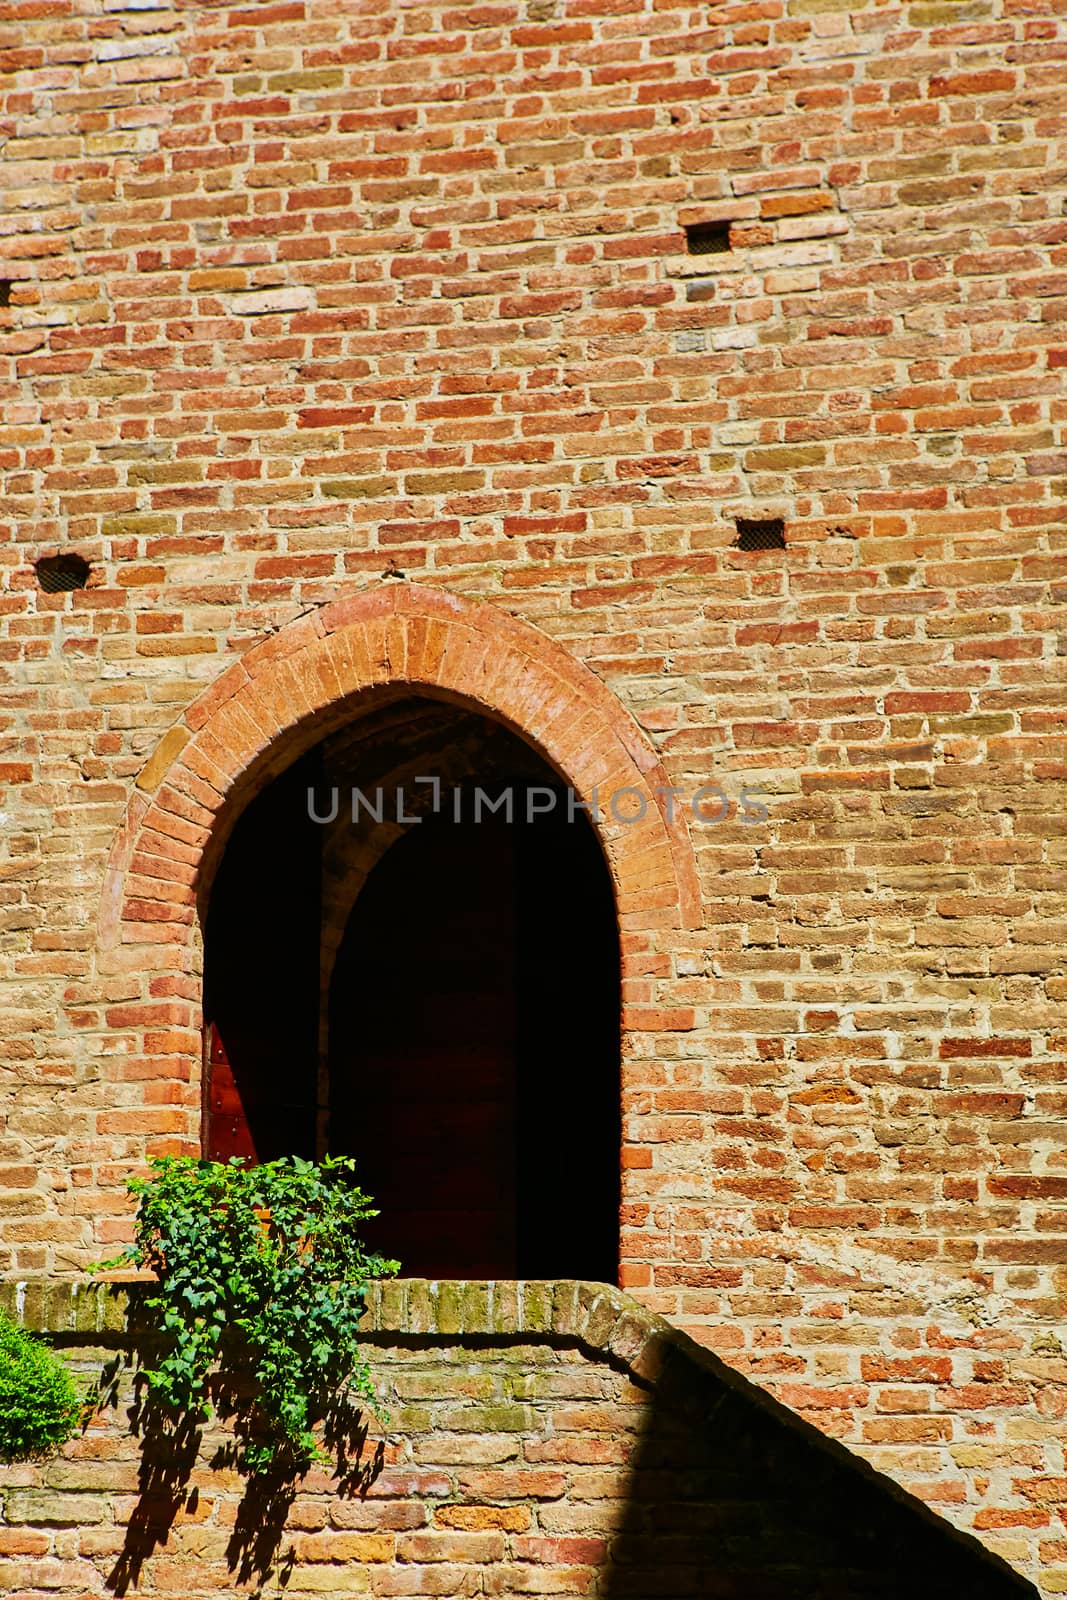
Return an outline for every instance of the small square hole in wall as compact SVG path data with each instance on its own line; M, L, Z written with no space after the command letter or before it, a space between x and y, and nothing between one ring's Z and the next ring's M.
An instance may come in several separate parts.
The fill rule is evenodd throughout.
M72 592L86 587L90 573L90 565L82 556L74 552L39 558L35 564L35 571L40 588L46 593Z
M12 281L7 279L0 278L0 308L8 307L11 301Z
M732 225L728 219L724 221L710 221L692 224L684 228L687 250L690 255L704 255L730 252L731 246L730 230Z
M784 519L778 518L756 519L736 518L737 536L735 547L740 550L750 552L785 548L784 527Z

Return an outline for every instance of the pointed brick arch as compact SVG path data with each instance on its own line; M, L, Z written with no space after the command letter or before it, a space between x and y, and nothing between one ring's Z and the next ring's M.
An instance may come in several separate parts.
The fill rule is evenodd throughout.
M696 928L700 917L698 880L684 815L656 791L670 783L654 751L628 714L594 674L548 637L491 604L471 601L421 585L395 584L326 605L253 648L192 703L180 724L170 730L142 772L108 864L101 911L100 952L104 967L190 972L198 888L227 824L249 797L325 733L357 714L360 697L389 688L415 689L472 704L501 719L537 749L585 801L630 789L642 797L643 821L621 823L607 813L598 828L613 875L622 932Z

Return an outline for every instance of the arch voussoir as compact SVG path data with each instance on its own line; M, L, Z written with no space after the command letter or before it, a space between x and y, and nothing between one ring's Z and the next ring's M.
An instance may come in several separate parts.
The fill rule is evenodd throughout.
M227 806L286 765L332 724L340 727L361 695L379 688L422 688L486 710L529 740L588 804L597 789L634 789L644 800L644 817L630 822L602 816L599 828L613 869L621 927L637 929L650 923L691 929L699 924L700 907L695 864L684 818L662 803L667 779L654 747L594 673L555 641L500 608L423 586L395 583L338 600L293 622L250 649L195 700L181 719L190 736L171 761L160 761L152 795L136 789L109 861L101 910L101 946L156 941L156 925L194 922L197 873L189 870L209 854Z
M185 726L194 732L207 723L215 713L241 690L247 688L249 676L246 664L242 660L231 664L186 710L182 719Z

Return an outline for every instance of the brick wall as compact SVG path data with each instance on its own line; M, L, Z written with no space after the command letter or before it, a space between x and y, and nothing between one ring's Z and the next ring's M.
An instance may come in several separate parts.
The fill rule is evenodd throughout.
M1067 1591L1064 1310L1067 1281L1064 1055L1063 537L1064 33L1054 0L938 0L910 5L784 0L696 8L634 0L536 0L461 8L308 0L248 5L9 0L0 23L0 465L0 927L5 1118L0 1148L0 1268L9 1279L75 1274L129 1230L123 1177L149 1153L195 1142L200 1107L195 884L219 814L335 716L280 671L330 634L329 608L408 590L471 599L497 651L507 623L570 702L594 705L599 758L682 786L760 787L770 816L657 834L648 866L617 830L605 840L622 896L626 991L624 1283L636 1294L1046 1583ZM239 657L274 702L305 709L227 767L215 739ZM31 563L63 549L92 562L87 590L42 594ZM487 646L454 656L450 691L501 711L485 688ZM736 517L783 517L785 551L734 549ZM728 220L730 250L687 255L684 224ZM537 742L540 728L513 680L514 725ZM686 913L689 866L701 877L700 915Z
M23 1314L58 1331L72 1357L94 1377L119 1354L128 1361L111 1411L49 1463L0 1469L0 1583L30 1600L61 1590L87 1594L134 1589L189 1599L234 1589L291 1596L551 1594L644 1600L652 1594L774 1600L787 1595L862 1600L955 1593L996 1600L1035 1595L1032 1587L782 1408L617 1290L575 1282L439 1285L411 1279L373 1292L365 1326L375 1385L391 1412L388 1433L373 1432L343 1480L317 1470L293 1486L249 1489L235 1473L211 1465L229 1435L215 1422L177 1448L149 1432L134 1440L125 1425L138 1346L125 1336L122 1306L100 1291L36 1295Z

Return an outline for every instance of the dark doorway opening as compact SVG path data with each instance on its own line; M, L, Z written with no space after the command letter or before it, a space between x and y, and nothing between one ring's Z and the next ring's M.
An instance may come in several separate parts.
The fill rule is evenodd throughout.
M308 817L307 792L320 773L319 753L313 752L272 782L246 809L235 826L215 878L205 930L204 1010L205 1036L203 1143L206 1156L222 1161L234 1155L265 1162L290 1153L312 1160L316 1153L318 1013L320 946L321 830Z
M368 1243L401 1260L404 1274L434 1277L576 1277L615 1282L618 1270L620 1181L620 988L618 931L611 880L595 829L552 772L517 736L482 715L414 697L379 708L303 757L250 803L235 826L214 883L205 930L205 1154L263 1160L286 1154L350 1154L382 1214L368 1231ZM387 794L384 829L355 838L347 800L352 786ZM394 794L419 774L421 820L401 829L392 824ZM427 808L427 776L440 778L440 805ZM511 803L474 815L477 794ZM329 795L340 792L340 804L329 828L311 818L330 816Z
M335 970L330 1007L331 1146L354 1155L383 1211L377 1246L397 1251L407 1273L432 1277L590 1277L611 1282L617 1277L620 1125L618 949L610 881L592 826L582 817L567 821L565 794L551 815L525 821L524 788L515 785L515 820L453 821L438 817L400 839L373 872L354 910Z

